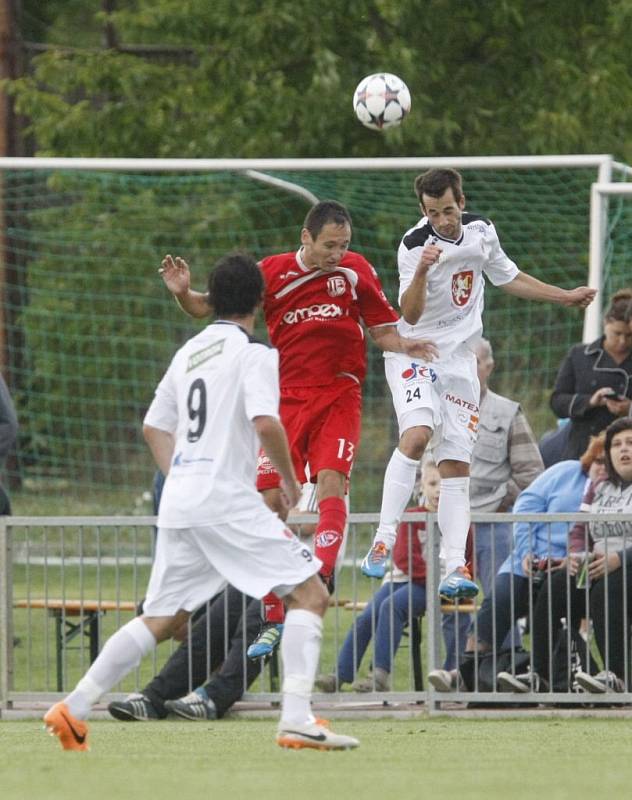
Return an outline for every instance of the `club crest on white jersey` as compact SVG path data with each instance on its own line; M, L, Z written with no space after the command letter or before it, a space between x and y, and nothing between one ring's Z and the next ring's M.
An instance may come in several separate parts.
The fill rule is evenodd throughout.
M455 305L462 307L466 305L472 293L474 278L473 270L465 270L457 273L452 276L451 290L452 294L452 299Z

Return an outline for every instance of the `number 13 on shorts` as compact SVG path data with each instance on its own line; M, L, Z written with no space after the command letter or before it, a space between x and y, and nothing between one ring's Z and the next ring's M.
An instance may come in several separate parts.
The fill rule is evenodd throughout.
M338 451L337 455L338 459L343 460L349 463L353 462L355 447L354 443L344 438L338 438Z

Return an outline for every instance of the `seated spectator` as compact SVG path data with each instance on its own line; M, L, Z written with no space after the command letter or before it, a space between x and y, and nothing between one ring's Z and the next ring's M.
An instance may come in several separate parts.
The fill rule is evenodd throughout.
M261 603L229 586L201 609L202 613L192 627L190 636L171 656L160 672L138 693L131 694L123 700L110 702L108 709L111 715L122 721L142 721L164 719L170 712L185 719L200 720L220 719L228 711L261 672L263 662L244 659L245 648L256 638L261 626Z
M586 523L578 522L569 533L569 556L566 569L558 572L542 585L534 613L532 673L515 677L517 691L526 691L518 686L518 682L546 691L550 684L549 665L551 658L548 642L555 642L560 631L562 618L567 618L570 630L576 630L585 614L590 613L599 650L606 668L595 676L583 671L576 673L577 683L590 692L624 691L625 644L629 641L629 620L625 615L632 602L632 581L626 580L628 567L632 565L632 523L604 521ZM581 510L595 514L628 513L632 512L632 419L628 417L614 422L605 431L605 477L588 485ZM578 587L578 577L585 562L586 568Z
M477 373L480 385L479 433L472 455L470 470L470 503L472 512L490 513L511 511L517 496L543 471L544 465L533 433L527 419L518 402L494 392L487 386L495 365L491 343L481 336L473 345L477 360ZM477 522L475 526L475 572L484 594L488 596L499 567L507 558L511 550L512 534L511 524L506 522ZM470 620L466 613L443 615L442 628L447 651L443 669L450 670L455 667L465 647ZM457 635L459 645L457 654Z
M480 654L494 650L499 651L517 619L528 614L532 591L540 588L542 581L537 582L533 568L534 561L546 560L553 570L562 568L567 553L568 523L514 523L514 550L501 566L495 579L493 591L485 597L467 645L467 652L476 651ZM514 513L555 513L572 512L579 509L587 480L591 477L597 479L605 475L604 460L604 435L592 439L588 448L579 461L570 460L558 463L548 469L520 494L514 506ZM435 670L429 673L428 680L437 691L453 691L457 685L457 671Z
M551 398L551 408L559 418L570 418L568 431L562 430L561 436L568 435L562 455L563 459L576 459L586 449L590 437L603 430L616 419L630 414L632 391L632 331L630 327L628 314L632 296L632 289L624 289L614 294L604 318L604 332L600 338L589 344L578 344L572 347L560 366Z
M352 683L352 689L362 692L377 691L388 691L391 687L392 662L399 645L403 631L411 616L416 617L422 614L426 607L426 564L423 553L425 545L425 522L401 523L392 553L393 569L349 630L338 656L336 673L319 675L314 685L322 692L336 692L342 685ZM409 511L427 511L437 513L440 477L437 465L428 458L423 464L421 487L423 503ZM355 679L363 657L370 643L375 626L375 643L372 675L368 678Z
M474 345L477 361L477 373L481 388L478 437L473 451L470 473L470 502L472 512L490 513L511 511L520 492L528 487L544 468L536 440L520 404L489 389L488 382L494 368L493 351L488 340L481 337ZM488 595L499 567L509 555L512 541L511 523L488 522L475 524L476 573L484 594Z

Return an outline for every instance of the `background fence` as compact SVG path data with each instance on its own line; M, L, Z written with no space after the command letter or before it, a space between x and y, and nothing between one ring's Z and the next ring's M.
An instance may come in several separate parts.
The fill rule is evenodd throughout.
M153 517L141 518L3 518L0 524L0 708L46 701L71 688L87 668L105 638L136 613L150 570L154 540ZM459 689L447 695L435 692L426 679L429 671L443 667L442 623L455 611L440 604L436 593L440 573L436 514L407 513L406 522L426 521L427 605L424 617L418 620L408 610L407 633L394 656L391 691L361 694L345 691L330 695L316 695L317 701L329 700L342 707L361 700L377 702L426 702L431 711L457 703L513 703L618 705L632 703L632 691L603 695L580 695L570 687L541 694L512 694L496 690L485 692L477 665L474 669L472 690ZM368 545L377 515L351 514L345 558L339 568L337 587L325 624L321 666L322 672L335 673L337 656L345 636L380 584L360 576L359 563ZM174 646L163 643L153 658L149 658L115 691L132 692L144 686L163 665ZM580 514L524 515L474 515L473 521L547 523L564 522L570 527ZM262 702L278 702L278 684L267 668L253 683L245 698ZM599 669L606 667L587 626L585 644ZM366 675L372 659L377 613L372 620L372 643L357 674ZM533 628L533 605L526 615L523 645L529 650ZM630 526L632 515L581 515L582 521L611 518ZM562 635L567 638L566 667L571 675L574 660L569 624ZM410 635L417 621L421 623L421 644ZM629 688L630 667L627 655L624 677ZM422 667L423 688L416 679L415 669ZM294 519L297 524L314 519L307 515ZM588 620L590 616L590 593L586 592ZM473 631L477 634L478 624L473 614ZM626 621L623 636L628 637L629 625ZM494 648L493 657L498 658L500 651ZM494 572L501 565L493 563Z

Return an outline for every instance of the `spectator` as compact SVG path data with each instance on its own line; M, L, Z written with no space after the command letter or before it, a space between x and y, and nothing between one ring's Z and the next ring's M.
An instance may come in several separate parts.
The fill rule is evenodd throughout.
M142 721L163 719L171 712L186 719L205 720L222 718L261 672L261 663L244 658L245 647L257 636L261 624L260 601L247 597L229 585L206 606L201 607L204 612L192 627L190 637L171 656L159 673L138 693L131 694L123 700L110 702L108 710L115 718L124 721ZM200 687L189 693L191 686Z
M632 562L632 523L604 522L576 523L569 535L569 556L566 569L556 572L549 581L543 581L534 612L532 672L514 677L514 691L526 691L530 688L547 690L550 683L550 661L549 642L555 642L561 628L561 618L567 618L571 631L577 630L583 617L591 610L597 643L607 669L594 676L582 671L576 674L577 682L586 690L601 693L612 690L623 691L624 687L625 644L628 640L626 629L625 609L632 599L632 583L626 580L627 569ZM632 419L626 418L614 421L605 432L605 478L588 485L581 506L582 511L593 513L629 513L632 509ZM578 573L583 561L587 561L586 586L577 585Z
M604 671L594 676L583 673L577 675L578 683L589 692L623 691L632 684L632 678L626 653L630 640L630 621L629 610L632 606L632 584L629 571L632 567L632 523L600 522L576 525L571 534L570 551L592 551L592 558L587 565L586 587L589 592L591 613L596 641L605 667ZM586 510L592 513L632 513L632 421L629 417L612 422L606 433L606 459L607 477L587 498ZM579 559L572 559L571 573L577 574Z
M533 568L534 559L547 559L554 563L567 555L568 524L563 522L553 523L521 523L514 524L514 550L500 567L494 582L494 590L486 596L477 617L476 635L473 631L466 646L469 653L476 650L481 654L500 650L516 620L528 614L532 591L541 588ZM579 508L587 480L591 478L596 480L605 475L604 458L604 435L592 439L587 450L580 460L560 462L546 470L519 495L514 507L514 513L556 513L573 512ZM437 691L450 691L456 688L456 672L450 673L445 670L433 670L427 678ZM505 683L515 683L507 691L528 691L523 675L510 676ZM562 565L558 563L553 569L560 569Z
M472 511L484 513L510 512L517 497L543 470L543 464L532 429L518 403L488 389L488 380L494 368L493 351L488 340L481 338L474 345L477 361L477 370L481 391L478 439L473 449L470 483L470 502ZM477 576L485 595L489 594L495 574L510 553L512 538L511 523L494 523L475 524L475 561Z
M632 331L630 327L628 314L632 293L632 289L624 289L614 295L604 318L604 332L600 338L589 344L577 344L570 349L559 369L551 399L551 408L559 418L571 418L568 431L562 430L561 436L567 435L567 440L561 455L562 459L576 459L586 449L590 437L603 430L617 418L629 415L632 395Z
M473 346L477 361L477 373L481 389L478 438L474 447L470 469L470 503L472 511L486 513L511 511L516 498L544 469L536 441L528 422L518 403L490 390L487 384L495 366L491 343L482 336ZM476 574L485 596L490 594L494 576L511 551L512 531L511 523L493 522L475 524L475 564ZM468 613L445 614L441 622L446 646L445 670L451 670L456 666L466 643L470 619ZM459 653L456 652L455 624L459 622Z
M426 607L426 564L424 556L425 538L425 522L400 523L392 553L393 570L353 624L346 637L339 654L336 673L320 675L314 686L324 692L335 692L344 684L352 683L352 688L359 692L388 691L391 686L392 661L400 642L403 630L411 616L416 617L423 613ZM440 477L437 465L428 459L423 465L421 488L424 504L408 510L436 512L438 505ZM375 625L375 646L372 677L354 680L363 657L369 645ZM411 569L409 565L409 538L411 551Z
M1 374L0 376L0 470L4 465L8 454L15 442L17 437L18 427L17 415L7 386ZM0 482L0 515L7 515L11 514L11 509L9 496L4 486Z

